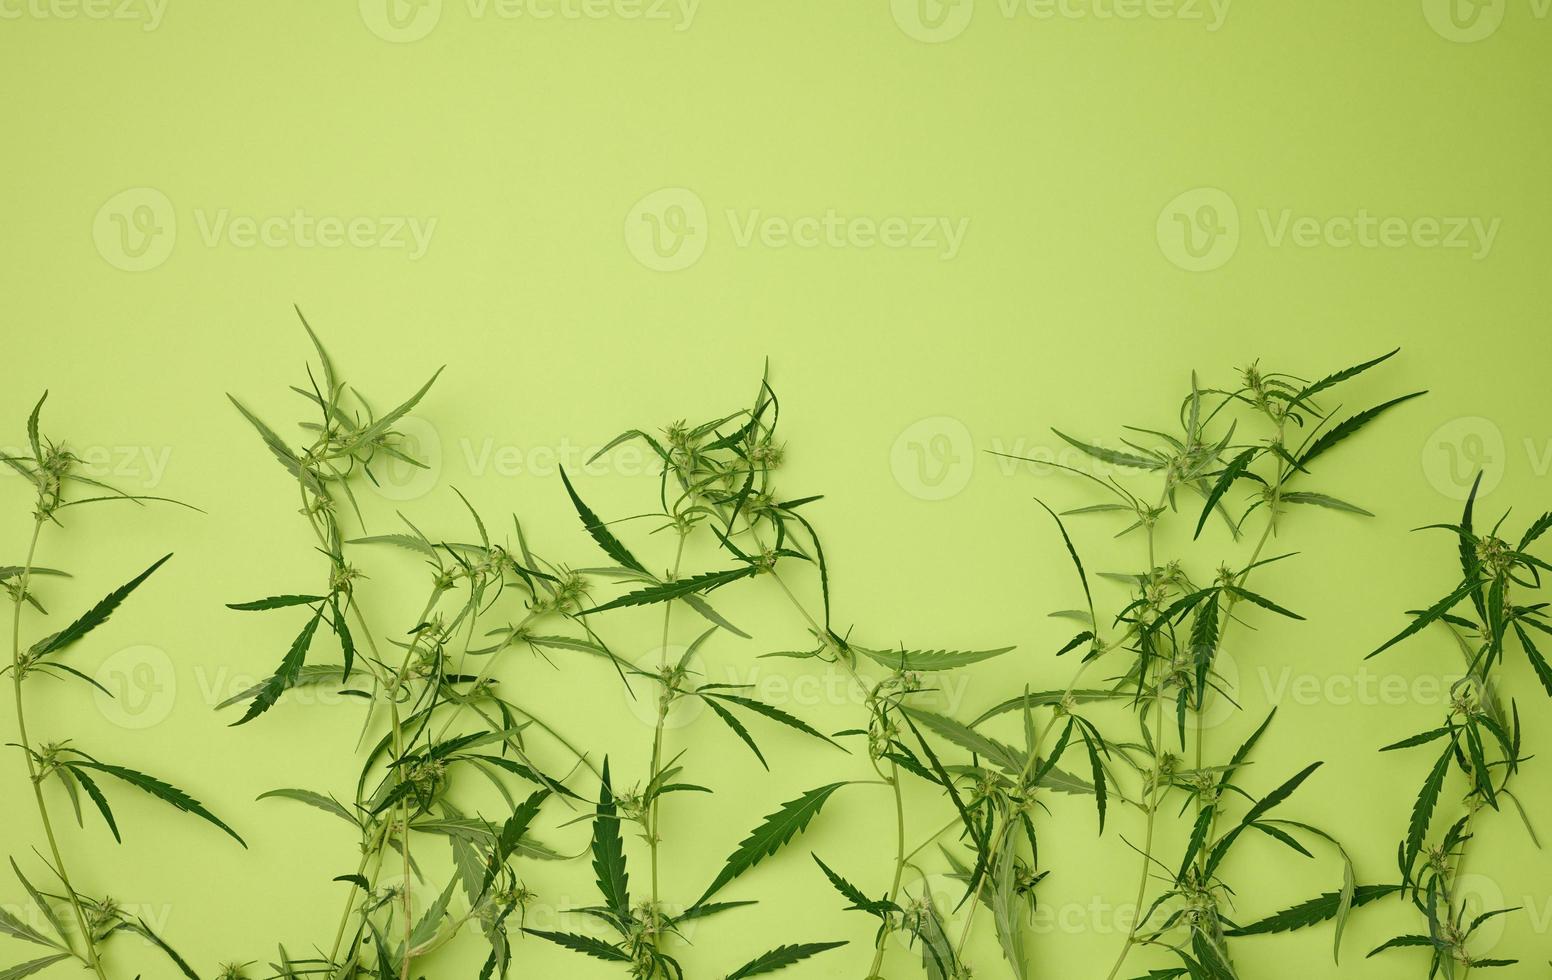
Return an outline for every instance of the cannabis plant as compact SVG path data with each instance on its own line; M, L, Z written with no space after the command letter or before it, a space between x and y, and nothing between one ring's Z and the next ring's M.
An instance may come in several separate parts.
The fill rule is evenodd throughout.
M804 830L844 780L813 789L773 811L735 848L714 880L688 905L670 902L660 872L660 844L672 831L665 826L663 803L671 794L713 792L709 787L681 781L687 750L673 751L666 743L665 722L677 704L690 698L709 708L767 769L771 764L745 721L763 717L837 749L838 744L796 716L748 695L747 686L706 682L695 669L697 654L719 631L748 637L710 604L708 594L741 581L767 577L780 582L778 568L789 562L815 562L826 576L822 549L810 525L795 510L816 498L778 499L771 481L784 456L774 433L780 406L764 378L753 407L697 425L675 423L656 436L643 429L630 430L610 442L599 455L630 439L645 442L661 465L656 508L641 516L671 540L673 558L662 573L652 571L583 501L563 471L561 480L588 534L614 564L585 571L635 588L578 613L595 627L608 611L657 606L662 610L655 662L618 661L622 679L646 684L656 711L649 768L640 782L618 793L612 785L607 764L593 823L592 858L601 905L580 910L603 921L618 937L613 943L574 933L527 930L532 934L596 958L618 963L637 980L684 977L672 947L685 923L753 904L751 900L711 901L722 890ZM728 974L739 979L771 972L844 943L814 942L778 945ZM648 873L647 896L632 904L621 824L634 824L645 846ZM697 537L708 537L728 555L726 567L688 573L683 564ZM681 653L671 657L675 607L682 604L709 624ZM793 524L805 531L805 541L791 533Z
M1214 745L1207 716L1238 709L1224 658L1236 623L1277 637L1303 620L1264 581L1300 516L1322 508L1341 521L1373 515L1336 494L1332 466L1343 443L1419 391L1349 414L1327 403L1340 387L1387 361L1395 351L1310 382L1250 365L1228 386L1189 384L1168 422L1105 445L1056 432L1108 474L1049 462L1103 496L1062 512L1038 499L1082 602L1051 615L1077 623L1054 656L1078 660L1064 686L1042 691L1019 682L964 719L936 701L955 676L1013 650L913 647L888 636L888 626L837 623L828 554L812 516L821 497L784 492L779 400L765 375L748 407L700 422L627 430L594 457L639 442L659 465L653 500L622 521L602 519L563 470L557 486L605 563L582 567L536 555L518 518L492 520L457 490L458 528L400 512L383 532L358 493L389 465L422 466L402 430L441 372L384 413L346 381L304 318L313 353L295 426L277 429L233 398L284 475L276 487L299 507L311 571L302 581L242 586L266 597L229 604L234 613L286 620L284 648L268 677L219 705L240 728L274 722L277 707L305 688L331 689L360 714L359 736L333 749L338 771L328 785L271 787L259 799L296 802L350 826L357 846L332 870L339 908L319 935L277 944L268 963L221 966L220 980L388 980L450 975L448 947L478 943L479 980L523 974L522 952L548 943L608 964L630 980L685 980L690 929L749 919L761 895L752 872L791 846L838 793L871 794L892 828L893 858L870 867L854 854L816 853L795 862L816 892L868 928L868 980L917 973L931 980L967 980L975 929L991 928L1009 975L1033 977L1028 919L1049 874L1052 835L1093 823L1139 855L1134 920L1107 971L1116 980L1136 953L1156 953L1147 978L1233 979L1239 939L1331 922L1334 961L1353 908L1393 895L1411 904L1424 925L1373 950L1427 949L1431 977L1514 963L1482 950L1480 927L1509 909L1470 911L1458 885L1469 842L1506 801L1526 817L1513 781L1524 762L1519 707L1496 689L1508 647L1518 646L1551 696L1552 670L1533 637L1552 628L1536 590L1547 564L1530 552L1552 523L1544 514L1516 540L1474 527L1475 486L1459 523L1435 526L1454 536L1460 583L1375 653L1433 626L1453 635L1467 666L1441 725L1384 747L1436 751L1398 850L1399 882L1361 885L1337 835L1290 814L1290 801L1322 763L1263 780L1251 759L1272 730L1275 708L1233 745ZM41 533L83 503L150 501L99 484L38 428L42 401L27 422L28 449L6 459L35 496L26 559L0 571L12 604L16 732L43 830L40 870L12 868L47 924L40 929L0 910L0 932L47 951L0 974L14 980L71 960L107 980L104 954L112 937L136 933L163 951L181 976L199 977L165 940L66 868L62 804L84 825L83 797L119 838L107 788L122 781L242 839L194 798L156 777L29 731L26 694L37 682L91 680L71 655L167 558L156 561L58 632L22 637L64 573L39 564ZM676 739L669 718L688 704L707 710L751 767L830 767L793 799L763 803L710 881L684 881L664 844L711 834L680 811L718 789L694 741ZM831 733L702 666L752 636L725 614L731 597L781 605L805 640L760 654L839 673L861 697L851 727ZM636 757L584 747L527 701L532 669L606 670L651 717ZM1267 900L1241 877L1258 843L1336 855L1342 879L1333 890L1248 923L1236 911ZM580 862L597 901L564 910L597 929L538 928L536 861L561 869ZM722 976L734 980L774 973L846 944L845 940L774 942ZM1069 525L1087 518L1119 518L1121 570L1095 574ZM424 592L408 603L365 575L378 561L418 569ZM550 843L585 823L586 847ZM946 900L930 887L940 877L956 885ZM916 965L887 963L893 944Z
M1519 960L1490 957L1473 951L1474 937L1486 922L1515 909L1485 909L1471 916L1458 887L1470 843L1486 818L1484 811L1500 812L1508 801L1536 840L1524 807L1509 785L1522 763L1520 711L1513 697L1505 713L1498 688L1499 670L1515 640L1547 693L1552 696L1552 669L1532 633L1552 634L1544 604L1527 595L1541 587L1540 573L1552 567L1529 550L1552 525L1552 514L1542 514L1516 539L1502 532L1507 513L1485 532L1474 527L1474 508L1480 474L1474 482L1459 523L1430 526L1453 536L1460 581L1446 596L1415 615L1406 627L1368 656L1377 655L1435 623L1450 632L1464 658L1465 675L1451 687L1451 698L1441 725L1384 746L1383 752L1429 745L1437 754L1417 795L1406 834L1397 848L1401 884L1392 888L1416 907L1426 925L1426 932L1397 935L1370 953L1418 946L1429 951L1429 976L1463 977L1474 969L1509 966ZM1455 804L1445 791L1463 783L1466 791ZM1433 834L1435 826L1459 813L1440 835Z
M1080 740L1085 746L1103 819L1107 779L1115 781L1118 796L1142 817L1136 917L1108 974L1114 979L1138 946L1166 951L1178 965L1151 971L1149 977L1222 977L1235 975L1229 937L1273 930L1265 922L1242 927L1232 919L1228 896L1238 894L1226 878L1246 840L1260 835L1307 856L1310 841L1334 848L1344 865L1342 888L1319 901L1323 917L1337 919L1336 943L1352 906L1377 895L1357 888L1348 854L1328 831L1273 814L1321 765L1313 762L1258 797L1252 794L1245 766L1272 719L1270 714L1225 762L1212 761L1200 717L1219 698L1233 703L1218 667L1229 628L1248 614L1292 622L1304 618L1249 586L1253 572L1290 556L1265 554L1268 543L1284 531L1292 511L1319 507L1361 517L1369 512L1332 494L1319 482L1332 450L1383 413L1422 392L1405 395L1343 418L1319 405L1331 389L1392 357L1395 351L1312 382L1250 365L1232 388L1200 388L1195 379L1180 403L1175 432L1135 427L1117 450L1056 432L1057 436L1095 461L1151 481L1151 489L1137 490L1135 480L1063 466L1103 492L1100 502L1052 516L1081 586L1084 607L1054 614L1077 620L1081 628L1056 654L1080 653L1081 662L1066 689L1011 697L975 720L974 729L1001 714L1018 714L1026 734L1026 765L1044 771ZM1062 518L1077 515L1115 515L1125 522L1116 537L1140 534L1144 539L1136 570L1104 575L1128 590L1119 610L1101 618L1087 573ZM1239 553L1203 575L1194 556L1159 554L1158 527L1184 511L1194 541L1211 522L1221 522ZM1176 799L1190 829L1182 855L1160 854L1166 805ZM1104 736L1097 710L1106 703L1131 709L1136 737ZM1011 832L990 836L991 847L972 837L977 868L990 863ZM1093 670L1121 661L1101 685L1081 687ZM1034 832L1025 826L1031 862L1037 861ZM1060 731L1046 758L1040 755L1052 731ZM1162 878L1161 890L1149 900L1150 880ZM1128 769L1133 776L1125 785L1115 775ZM1260 430L1247 437L1240 425ZM995 760L988 746L978 754Z
M46 437L39 429L46 392L27 419L27 450L0 458L25 479L33 497L26 554L21 563L0 567L0 578L12 604L12 658L0 674L10 674L14 696L16 738L44 836L42 886L36 886L12 856L11 867L47 925L37 929L0 908L0 933L47 949L46 954L0 971L5 980L18 980L73 959L101 980L108 980L103 955L112 938L134 933L161 950L184 976L198 978L183 959L142 918L133 916L108 895L94 893L78 873L73 877L64 855L64 828L58 820L61 796L68 801L78 825L84 824L82 796L91 803L116 841L123 839L106 787L121 782L206 821L242 844L242 837L190 795L159 778L87 751L70 739L42 740L29 727L27 694L41 681L83 681L110 698L114 696L79 667L79 647L129 596L172 557L164 555L61 628L24 641L26 613L48 616L41 580L71 578L67 572L39 564L44 528L64 528L64 516L81 506L112 502L172 501L126 493L87 475L68 446Z
M916 777L941 788L959 805L953 777L923 740L917 724L939 727L956 723L911 704L914 696L931 694L934 685L922 678L1006 654L1010 647L982 651L928 650L866 646L832 623L830 572L820 535L800 510L821 498L814 496L783 497L773 483L786 451L778 436L779 402L767 379L762 379L751 409L695 425L676 423L655 436L642 429L630 430L605 447L604 452L627 440L643 440L663 466L655 518L679 538L673 566L662 581L650 574L572 493L578 513L617 567L595 570L644 585L610 606L686 600L716 627L739 632L704 602L705 593L742 578L768 577L796 616L812 645L763 655L838 665L863 696L866 726L835 733L834 737L862 740L875 780L850 780L888 787L894 800L896 854L882 897L871 899L816 854L813 858L830 884L857 910L878 918L870 976L880 975L889 935L901 930L942 973L956 960L932 904L906 903L902 897L907 869L926 875L913 859L955 825L949 823L908 851L904 777ZM684 689L684 657L676 665L660 664L660 720L675 698L689 694L700 697L765 764L765 756L731 709L736 706L762 714L816 738L826 738L805 723L769 705L729 695L721 684ZM783 805L744 841L708 894L802 829L834 791L848 783L838 782L816 788ZM708 528L733 567L681 578L679 565L685 538L700 525ZM787 578L794 566L812 568L817 577L817 611L803 601ZM655 856L657 793L648 793L644 836ZM658 767L661 722L652 765ZM664 614L665 645L671 606ZM791 950L818 948L810 943Z
M341 753L356 775L350 792L336 795L308 788L281 787L263 795L300 801L349 823L359 835L359 858L336 879L348 889L334 934L314 946L318 955L292 956L283 945L271 967L276 977L410 977L420 962L473 922L490 947L481 976L508 976L512 955L509 933L536 895L524 885L516 860L559 860L561 855L537 839L537 820L548 802L582 799L565 781L591 768L585 755L530 709L502 696L498 672L517 652L564 648L601 650L582 627L569 636L545 632L575 621L589 587L581 575L532 554L514 517L511 541L493 540L484 521L470 506L471 542L432 537L405 518L403 533L352 536L347 527L364 524L354 486L388 458L420 467L394 426L422 400L436 376L394 409L379 415L340 378L329 355L308 326L320 367L307 386L292 389L306 400L311 417L299 424L305 440L295 447L234 399L287 474L323 560L313 587L231 605L234 610L296 616L301 627L270 678L232 700L247 706L235 725L253 723L299 686L327 685L365 705L360 744ZM364 576L353 560L358 546L394 546L417 557L424 569L427 595L418 612L387 629L370 622L361 593ZM424 878L425 838L440 839L451 849L445 879L427 908L415 909L410 886ZM498 819L464 812L448 791L468 773L489 780L503 801ZM530 755L529 735L541 732L571 760L565 776L550 775ZM340 659L321 661L315 646L322 632L333 635ZM514 793L513 780L533 788ZM455 912L455 892L467 907Z

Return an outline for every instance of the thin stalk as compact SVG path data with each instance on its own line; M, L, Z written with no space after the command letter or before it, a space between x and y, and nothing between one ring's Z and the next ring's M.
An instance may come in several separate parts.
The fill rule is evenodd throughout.
M1243 587L1276 526L1281 486L1288 470L1279 462L1272 498L1269 502L1269 517L1245 569L1235 578L1235 585ZM1146 835L1135 915L1141 917L1149 872L1152 864L1152 844L1158 797L1162 782L1155 771L1154 784L1151 789L1146 825ZM1222 627L1218 632L1212 653L1214 660L1223 647L1224 637L1233 622L1233 612L1239 601L1238 595L1231 592L1225 602ZM1108 978L1114 980L1136 942L1140 918L1135 920ZM1204 759L1204 730L1199 723L1193 732L1194 750L1194 768L1200 773ZM1163 700L1159 696L1155 721L1155 746L1162 745ZM1148 547L1150 559L1150 572L1155 563L1155 544L1154 529L1151 523L1148 528ZM1198 869L1204 869L1208 849L1204 847L1197 858ZM1216 809L1210 818L1207 839L1211 841L1217 815ZM1282 427L1280 423L1277 441L1282 442Z
M403 918L404 956L401 965L400 980L409 980L412 958L411 943L414 921L411 890L413 867L410 850L410 802L407 795L396 808L400 822L400 848L403 860ZM402 719L399 713L397 694L406 681L412 660L419 648L422 630L410 645L387 693L390 707L390 739L395 759L402 759L405 751ZM377 646L358 605L352 603L352 609L363 632L374 659L379 657ZM424 623L442 594L441 588L434 588L417 622Z
M1038 732L1033 745L1020 774L1020 785L1024 782L1037 762L1046 739L1060 715L1054 713L1046 721ZM1121 638L1103 646L1099 655L1082 664L1072 677L1062 699L1063 703L1072 694L1081 679L1091 665L1097 662L1104 653L1128 641L1135 630L1134 626L1128 628ZM978 906L980 896L978 892L970 896L969 912L955 948L956 959L960 958L973 926L975 910ZM1011 822L1005 822L994 841L986 862L988 867L998 855L1012 828Z
M331 948L329 963L333 963L343 942L344 935L350 919L350 913L354 906L353 901L347 901L339 922ZM363 841L362 856L355 874L356 878L362 878L370 861L380 842L386 824L382 824L376 832L376 838L370 842Z
M404 829L400 841L404 852L405 893L403 897L406 924L405 937L405 962L401 971L401 980L408 980L409 958L409 941L413 926L413 914L410 904L409 883L412 872L408 842L408 801L397 809ZM418 635L406 652L404 663L391 685L384 685L390 702L391 744L395 759L403 755L402 727L398 712L396 693L420 641ZM352 596L348 604L349 612L353 615L370 651L374 677L381 658L374 636L359 605ZM347 894L340 925L332 945L328 962L334 965L342 944L345 930L354 902L354 891ZM361 867L365 867L368 859L386 840L388 825L386 820L371 841L363 839L364 852ZM423 622L436 602L439 592L435 590L419 618ZM357 799L357 808L361 808L362 801Z
M478 689L492 676L498 658L492 653L471 685L471 691ZM455 704L455 710L448 714L434 741L439 742L445 737L452 724L457 720L459 710L467 706L468 701ZM520 633L540 616L531 610L515 628L515 632ZM555 733L540 721L541 726L555 736Z
M961 824L957 816L927 838L919 845L905 856L905 861L908 865L921 851L932 845L940 837L949 830Z
M1135 943L1153 859L1152 850L1160 790L1163 783L1157 757L1155 760L1145 820L1145 840L1134 908L1134 920L1107 980L1115 979ZM1158 678L1156 676L1154 697L1156 704L1155 731L1153 742L1154 753L1158 753L1163 743L1162 724L1164 712ZM1146 525L1148 564L1147 575L1151 578L1156 567L1156 521L1150 519ZM1167 486L1155 511L1160 510L1169 497Z
M1236 584L1243 588L1271 535L1275 530L1280 509L1282 483L1291 472L1286 463L1279 461L1277 471L1277 477L1272 486L1272 495L1268 502L1268 519L1244 571L1238 576ZM1240 600L1236 593L1231 593L1226 601L1222 627L1218 633L1212 655L1214 659L1223 648L1225 636L1233 623L1233 612ZM1200 772L1203 765L1204 728L1199 723L1194 731L1195 753L1195 769ZM1206 840L1212 840L1216 827L1218 811L1215 805L1209 820ZM1197 857L1198 871L1205 872L1209 848L1203 847ZM1284 433L1284 423L1279 422L1276 442L1281 445Z
M23 601L28 589L43 520L42 514L36 516L25 562L17 582L13 605L13 685L19 742L23 751L36 804L56 871L65 889L86 949L85 956L75 954L90 966L100 980L107 980L97 953L84 910L69 877L63 856L59 847L43 792L39 773L27 727L22 687L23 675L20 629Z
M954 824L949 824L908 855L905 850L905 812L898 765L892 761L889 776L881 778L890 785L894 798L896 817L896 855L892 881L887 898L889 903L896 903L900 893L904 869L909 859ZM790 602L817 635L826 635L818 623L776 570L772 569L770 573ZM890 921L886 918L877 938L874 955L867 975L869 979L880 976L887 940L892 931ZM853 681L866 690L865 685L853 666L843 659L841 663L845 666Z
M891 762L889 781L894 795L896 818L896 857L893 878L886 900L892 904L897 903L907 858L905 850L905 814L897 764ZM880 930L868 974L870 978L880 976L887 938L891 932L886 918L884 928Z
M1145 843L1143 851L1143 863L1134 904L1134 921L1121 950L1106 980L1114 980L1135 943L1146 892L1146 886L1153 859L1152 850L1160 790L1163 781L1156 765L1150 792L1145 824ZM1162 743L1162 723L1164 712L1162 700L1158 700L1156 708L1154 743L1156 747Z
M670 634L671 618L674 602L665 602L659 657L660 680L663 685L655 723L648 786L655 785L661 765L665 722L672 701L670 685L674 683L668 676L668 642ZM659 841L660 814L659 797L655 795L648 805L647 821L650 857L652 896L652 914L656 914L660 897L659 884ZM670 580L677 580L680 573L687 534L680 532Z

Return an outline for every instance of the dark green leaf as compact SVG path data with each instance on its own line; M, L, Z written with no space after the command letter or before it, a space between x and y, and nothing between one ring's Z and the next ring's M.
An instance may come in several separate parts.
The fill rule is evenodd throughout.
M603 764L599 799L593 824L592 861L598 887L606 905L622 926L630 920L630 903L628 891L628 877L616 806L612 791L608 757Z
M701 594L735 581L755 575L758 571L757 566L752 565L739 568L705 573L694 577L661 584L634 591L604 604L579 612L579 617L617 608L645 605L671 600L694 594Z
M1242 926L1227 929L1225 934L1232 937L1285 932L1308 927L1333 918L1337 915L1341 902L1341 892L1333 891L1278 912L1264 919ZM1355 888L1351 907L1358 907L1399 891L1399 885L1360 885Z
M796 799L786 802L775 812L769 815L746 837L729 857L721 871L694 905L701 905L712 895L746 871L773 854L806 828L832 794L848 783L837 782L808 791Z
M180 811L191 813L213 824L246 848L246 842L225 823L211 813L195 799L183 791L152 776L127 768L86 759L74 759L67 764L78 772L83 767L114 776L170 804Z
M308 604L325 601L328 597L311 595L278 595L248 602L227 604L227 608L240 611L256 611Z
M582 500L577 494L563 467L559 471L566 490L577 512L589 534L605 553L618 564L644 574L649 574L646 569Z
M1428 393L1424 391L1418 391L1391 400L1351 416L1320 436L1304 451L1299 460L1300 468L1307 467L1310 461L1321 455L1365 426L1391 407Z
M1255 446L1243 451L1230 461L1221 473L1207 496L1204 506L1193 534L1193 539L1198 538L1215 506L1235 481L1242 476L1259 451Z
M578 934L553 932L524 928L522 932L542 938L567 948L602 960L618 962L628 962L630 957L614 946L594 937Z
M783 945L762 954L728 975L726 980L736 980L777 971L802 960L831 949L846 945L846 941L838 942Z
M260 686L260 690L241 719L233 723L233 727L247 723L270 709L279 699L282 694L297 682L308 651L322 616L322 606L320 606L302 629L274 674Z
M134 578L108 595L78 619L63 630L40 642L33 650L34 656L41 657L65 649L105 622L128 595L173 556L168 553Z
M852 644L851 649L878 663L897 671L926 672L946 670L975 663L996 657L1015 649L1010 647L979 651L952 651L946 650L898 651L873 650Z
M1165 464L1159 460L1088 444L1075 439L1057 430L1051 430L1066 442L1093 458L1116 465L1151 470L1162 469Z

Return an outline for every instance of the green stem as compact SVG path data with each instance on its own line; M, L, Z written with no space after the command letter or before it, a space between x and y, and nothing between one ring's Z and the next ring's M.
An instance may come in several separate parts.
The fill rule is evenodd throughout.
M43 518L40 514L36 515L25 562L17 580L13 606L13 685L19 742L25 758L37 808L57 874L64 886L86 949L85 955L70 951L90 966L100 980L107 980L79 898L70 880L63 856L59 847L43 792L42 782L27 728L22 686L23 674L20 628L23 602L28 590Z
M347 900L339 922L331 948L329 962L332 966L343 942L344 935L347 928L354 902ZM363 837L362 857L354 877L359 878L364 876L368 863L379 845L386 823L379 827L373 840L368 841Z
M671 618L674 602L665 602L659 657L659 678L664 687L661 693L655 723L648 786L655 785L661 765L665 722L675 694L668 673L668 642L670 634ZM648 804L647 825L651 874L652 914L656 915L660 899L659 882L659 845L660 809L659 796L655 795ZM680 532L670 581L677 580L680 573L687 534ZM654 930L653 941L656 948L657 935Z
M1153 860L1152 850L1160 790L1165 783L1156 763L1146 816L1142 871L1140 875L1134 904L1133 923L1121 951L1106 980L1114 980L1136 942L1137 931L1141 924L1141 918L1149 872ZM1162 700L1156 698L1156 711L1154 741L1155 748L1162 744L1162 724L1164 709Z
M1153 858L1152 851L1160 790L1164 782L1157 755L1162 744L1162 723L1164 712L1160 682L1156 677L1154 695L1156 712L1153 745L1155 759L1145 818L1145 840L1134 908L1134 920L1107 980L1114 980L1135 944L1146 893L1146 888ZM1147 577L1151 581L1156 567L1156 521L1151 519L1146 523L1148 564ZM1166 485L1155 513L1160 510L1168 499L1169 489Z
M905 850L905 814L897 764L892 761L889 780L893 791L896 814L896 857L892 883L886 900L891 904L897 904L907 857ZM884 926L880 931L876 943L874 956L868 972L868 978L879 977L888 937L891 931L887 917Z

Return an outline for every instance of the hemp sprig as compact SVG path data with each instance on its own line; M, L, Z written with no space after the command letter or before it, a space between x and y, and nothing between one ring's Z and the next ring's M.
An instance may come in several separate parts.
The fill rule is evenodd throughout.
M1270 713L1224 765L1208 761L1201 715L1215 699L1233 700L1217 668L1226 630L1250 607L1290 622L1304 617L1247 586L1253 571L1291 556L1263 557L1266 544L1282 530L1290 504L1367 517L1368 511L1310 484L1313 464L1387 411L1423 393L1406 394L1344 417L1318 404L1330 390L1391 358L1394 351L1311 382L1250 364L1232 387L1202 389L1195 380L1179 404L1176 432L1130 427L1122 449L1104 447L1054 430L1060 439L1101 464L1153 478L1152 492L1137 493L1126 481L1053 462L1103 490L1103 501L1058 514L1039 502L1055 522L1082 588L1086 607L1053 614L1077 620L1081 629L1057 651L1058 657L1082 650L1082 661L1067 689L1007 700L975 723L1015 710L1027 717L1036 706L1052 709L1046 731L1077 705L1125 705L1133 712L1138 741L1110 740L1107 757L1097 721L1087 721L1096 790L1104 786L1104 762L1113 757L1134 771L1139 784L1121 797L1144 816L1136 918L1108 975L1114 980L1134 949L1142 945L1167 951L1180 965L1149 976L1233 977L1229 938L1275 930L1267 921L1240 927L1228 909L1227 859L1251 836L1263 836L1308 857L1302 837L1333 847L1343 862L1343 885L1318 907L1323 919L1336 918L1335 956L1350 909L1385 892L1357 886L1349 853L1330 833L1305 822L1271 816L1320 766L1313 762L1258 798L1243 787L1247 759L1273 720ZM1098 615L1089 577L1062 516L1117 515L1126 523L1115 537L1141 532L1145 539L1145 561L1139 571L1102 575L1127 587L1130 596L1106 626ZM1191 534L1196 539L1216 516L1237 545L1245 539L1247 554L1219 562L1209 575L1192 574L1190 557L1159 555L1157 528L1184 507L1188 494L1200 500ZM1179 797L1182 815L1191 812L1187 844L1179 861L1159 861L1159 814L1170 797ZM1119 650L1129 657L1104 686L1079 687L1093 665L1112 660ZM1165 889L1145 905L1149 880L1164 870ZM1260 426L1262 434L1248 441L1236 441L1241 423ZM1264 524L1258 537L1246 536L1247 520L1259 513ZM1251 804L1237 819L1228 814L1235 796ZM1231 491L1249 489L1242 505L1231 511Z
M351 871L335 878L350 890L326 955L297 959L284 952L271 967L280 978L321 976L338 980L411 976L416 965L474 923L490 947L482 975L507 977L512 957L509 932L535 898L513 862L563 858L537 837L537 818L546 802L582 800L565 782L593 765L550 722L499 693L497 669L511 661L514 651L579 650L613 658L577 618L590 589L585 576L533 554L515 517L512 541L497 541L466 499L474 541L430 537L406 517L404 533L349 536L343 504L364 524L353 485L385 457L420 467L393 426L421 401L436 377L385 415L373 415L364 399L344 384L318 338L308 326L323 376L293 390L306 399L317 418L300 424L310 440L295 449L243 405L233 400L295 483L302 511L326 560L319 590L288 592L230 605L239 612L303 613L301 630L270 678L220 705L248 704L238 726L265 716L287 693L303 686L329 686L366 706L361 736L367 746L348 801L312 789L283 787L260 796L301 802L350 823L360 836L359 857ZM359 546L389 546L419 557L427 575L427 596L419 614L402 630L382 633L369 622L359 594L363 575L351 557ZM445 883L425 909L415 909L411 885L423 879L423 862L413 857L415 839L438 837L452 848ZM467 773L480 775L496 789L505 807L499 820L465 814L448 792ZM573 759L566 776L551 775L533 756L528 736L538 732ZM314 649L319 631L327 629L339 645L340 662L318 663ZM513 778L538 788L514 795L509 784ZM542 627L578 623L578 630L551 634ZM454 893L460 894L468 909L454 911ZM398 882L383 880L395 863Z
M1389 950L1418 947L1429 951L1429 977L1441 973L1450 980L1476 969L1510 966L1519 960L1485 955L1473 950L1473 937L1484 924L1517 908L1484 909L1472 916L1458 888L1469 848L1487 811L1501 812L1506 801L1513 806L1533 842L1540 847L1525 807L1509 786L1524 760L1520 711L1513 697L1505 713L1499 689L1500 670L1512 641L1516 641L1548 696L1552 696L1552 668L1534 639L1534 633L1551 634L1545 604L1528 596L1541 588L1541 572L1552 567L1530 550L1552 526L1552 513L1545 513L1527 526L1517 539L1502 532L1507 513L1485 532L1473 524L1480 473L1473 484L1459 522L1427 526L1453 535L1460 581L1448 594L1424 610L1414 612L1410 624L1367 656L1374 657L1437 623L1450 633L1463 657L1466 675L1452 685L1443 724L1384 746L1384 752L1430 745L1437 753L1413 805L1407 832L1396 850L1402 884L1394 887L1424 917L1427 932L1398 935L1372 950L1370 956ZM1463 780L1467 789L1457 805L1461 813L1437 839L1430 834L1444 807L1445 787Z
M802 833L845 780L807 791L766 816L732 852L713 881L689 906L669 907L660 878L659 848L664 837L663 801L672 793L712 793L712 788L680 781L686 749L668 756L664 723L677 703L691 699L710 709L768 770L771 762L743 719L763 718L839 749L838 744L793 714L749 695L746 685L701 682L693 666L699 652L718 631L749 638L711 605L707 595L742 581L779 577L778 568L789 562L815 562L826 576L822 549L809 523L794 511L817 497L783 501L775 495L772 474L782 463L783 449L774 432L780 404L764 378L753 408L694 425L676 421L655 435L644 429L631 429L604 446L598 457L626 441L639 440L649 446L661 465L656 509L641 516L673 539L673 562L662 575L653 571L583 501L564 470L561 475L567 495L591 539L615 564L587 571L637 588L578 613L583 618L636 607L662 607L657 663L619 663L618 670L628 685L633 678L656 689L654 726L649 767L641 790L618 794L612 786L607 762L593 823L592 855L597 887L604 905L583 910L601 919L618 937L613 943L580 934L529 929L529 933L591 957L620 963L635 980L682 979L685 973L672 947L685 923L754 904L750 900L711 901L713 896ZM733 970L730 979L770 973L845 943L810 942L778 945ZM647 897L633 904L629 894L628 857L619 831L627 823L636 825L647 848L649 879ZM693 537L709 533L730 556L731 566L686 575L682 564ZM673 611L680 602L711 624L670 661ZM789 522L806 530L805 545L790 534ZM774 533L768 544L761 532Z
M104 597L64 627L26 644L23 639L25 609L47 616L36 579L71 579L70 573L36 563L44 527L64 528L61 516L76 507L111 502L179 502L160 497L127 493L83 473L80 460L68 447L45 436L39 423L47 392L38 400L26 423L28 451L0 457L0 461L25 478L33 493L31 532L25 558L18 564L0 567L0 580L12 604L12 657L0 674L11 674L18 742L47 846L44 867L62 891L36 887L12 857L12 870L45 920L46 926L37 929L0 909L0 933L46 948L49 953L2 971L5 977L17 980L73 958L101 980L107 980L103 949L117 935L136 934L162 951L185 976L196 976L175 950L142 919L123 909L113 898L80 890L66 864L61 828L56 827L50 802L56 788L66 794L79 826L84 826L82 795L92 804L116 841L122 843L122 832L104 786L121 782L211 824L246 848L241 836L191 795L162 779L88 752L69 740L39 742L29 730L26 693L32 680L83 681L110 698L114 695L72 662L80 644L105 624L121 604L173 556L164 555Z

